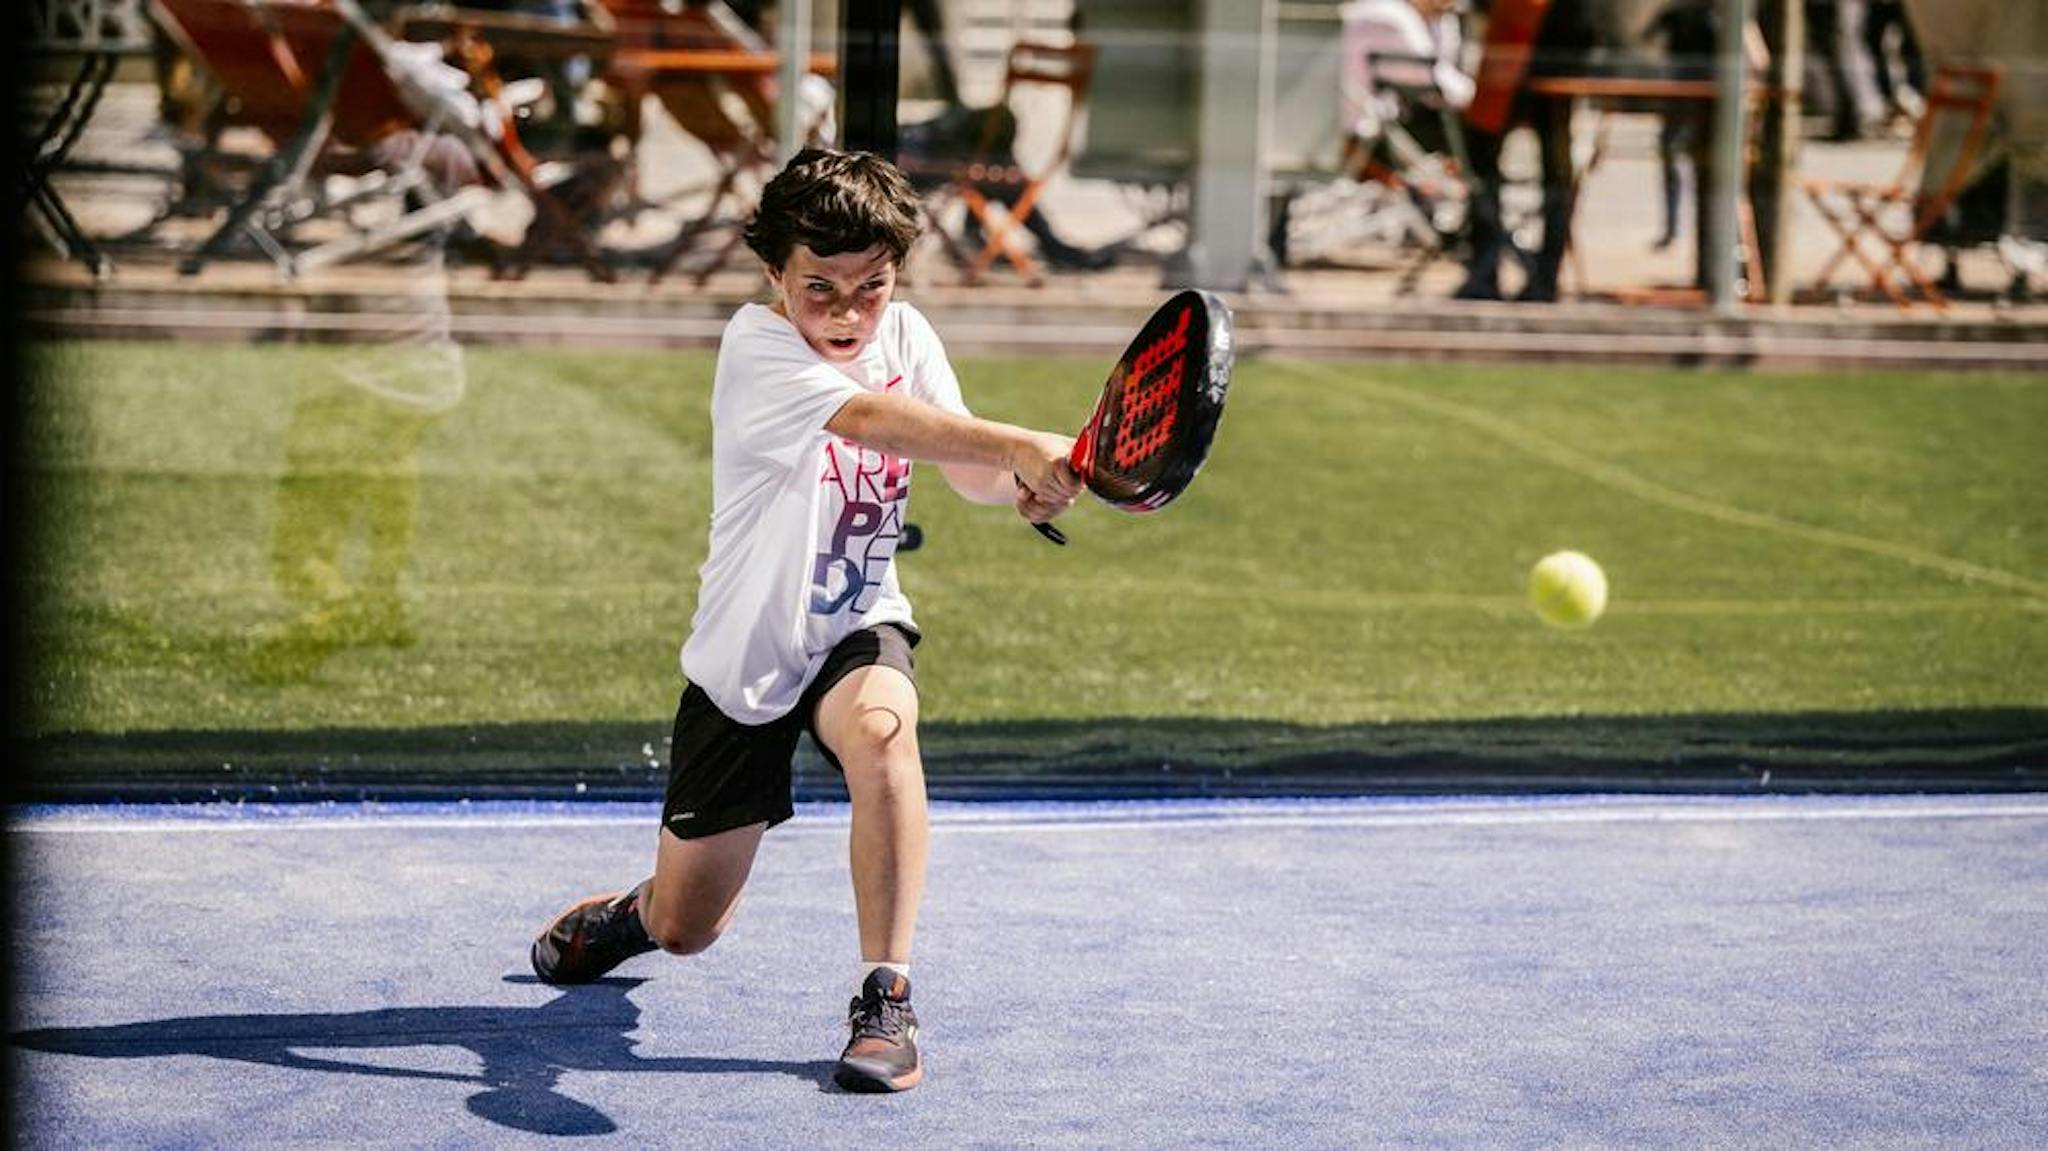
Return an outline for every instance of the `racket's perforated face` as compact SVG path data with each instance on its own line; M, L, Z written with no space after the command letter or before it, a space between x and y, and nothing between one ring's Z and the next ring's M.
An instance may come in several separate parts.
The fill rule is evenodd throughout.
M1136 513L1163 507L1185 489L1204 462L1226 399L1232 360L1232 327L1228 308L1213 294L1194 290L1181 292L1156 311L1114 366L1093 419L1077 442L1073 464L1093 492L1110 504Z

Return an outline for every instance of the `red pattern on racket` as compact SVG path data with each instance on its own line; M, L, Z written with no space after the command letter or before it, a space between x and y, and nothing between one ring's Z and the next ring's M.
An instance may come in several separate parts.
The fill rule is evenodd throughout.
M1187 488L1207 457L1226 400L1233 359L1232 319L1226 304L1212 293L1192 289L1177 294L1156 310L1113 367L1091 417L1078 436L1069 462L1092 493L1113 507L1133 513L1153 512L1173 501ZM1053 543L1066 544L1066 536L1051 524L1036 524L1037 530Z

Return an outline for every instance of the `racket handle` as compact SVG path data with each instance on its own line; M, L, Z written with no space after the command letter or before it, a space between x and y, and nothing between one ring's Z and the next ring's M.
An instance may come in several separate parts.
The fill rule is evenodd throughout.
M1069 542L1062 531L1048 523L1033 523L1033 528L1046 539L1057 545L1064 546ZM1017 485L1021 490L1024 486L1021 478L1016 478Z

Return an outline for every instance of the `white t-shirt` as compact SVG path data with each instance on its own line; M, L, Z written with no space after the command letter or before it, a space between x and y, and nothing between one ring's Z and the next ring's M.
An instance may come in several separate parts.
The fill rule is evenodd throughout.
M841 367L822 360L787 319L759 303L742 306L722 334L712 395L713 468L710 540L690 635L679 653L682 671L729 719L762 725L789 713L833 647L854 631L885 622L913 624L910 606L899 587L892 559L906 519L911 462L843 440L824 428L844 403L861 392L903 392L954 413L968 414L943 347L928 321L907 303L888 306L875 336L857 362Z

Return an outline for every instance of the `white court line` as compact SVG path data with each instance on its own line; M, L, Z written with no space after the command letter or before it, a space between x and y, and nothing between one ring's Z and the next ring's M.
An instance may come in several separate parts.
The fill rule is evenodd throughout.
M957 834L1215 830L1237 828L1492 827L1622 824L2020 819L2048 818L2048 800L2031 796L1859 796L1651 797L1606 795L1520 799L1430 799L1105 801L1050 804L933 804L933 832ZM321 805L313 815L282 806L197 808L183 815L106 815L78 809L50 809L16 817L7 830L27 834L249 834L273 832L645 828L657 821L657 805L616 804L595 813L570 807L555 812L511 811L484 802L453 811L411 812L398 805ZM800 804L797 818L771 834L843 833L850 815L845 804Z
M1495 413L1325 365L1295 364L1301 374L1341 383L1346 388L1475 429L1519 451L1592 482L1652 504L1660 505L1736 527L1758 530L1819 545L1884 557L1917 567L1933 570L1968 584L1989 584L2025 594L2036 600L2048 599L2048 582L1890 540L1797 521L1728 504L1671 487L1622 466L1584 452Z

